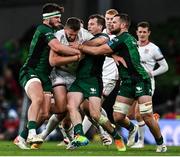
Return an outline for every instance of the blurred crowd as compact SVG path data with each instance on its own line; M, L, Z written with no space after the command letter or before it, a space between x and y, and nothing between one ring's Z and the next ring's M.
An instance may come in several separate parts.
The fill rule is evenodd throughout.
M21 39L11 39L0 44L0 107L0 140L6 139L7 140L14 139L18 132L22 110L22 105L24 92L20 86L18 80L19 70L21 66L24 62L27 55L29 46L34 30L35 26L32 26L22 37ZM152 33L151 37L153 42L157 44L161 49L169 65L169 71L161 76L156 78L156 89L153 100L154 102L154 111L159 113L161 116L161 118L176 119L180 119L180 38L179 40L180 32L179 28L180 26L180 19L170 19L167 23L155 25L152 25ZM130 33L135 34L133 24L131 30L130 28Z

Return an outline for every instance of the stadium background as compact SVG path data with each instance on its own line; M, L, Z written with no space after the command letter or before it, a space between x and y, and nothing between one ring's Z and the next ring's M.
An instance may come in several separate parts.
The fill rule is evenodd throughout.
M160 47L169 65L169 71L166 73L156 78L156 89L153 101L154 101L154 111L159 113L161 115L160 124L167 143L170 145L180 145L180 119L180 49L180 13L179 8L180 0L157 0L137 0L139 1L131 0L90 0L92 1L84 0L63 0L59 1L33 0L29 1L17 0L19 1L11 0L5 0L7 1L0 0L0 18L1 22L0 37L0 114L0 140L12 140L17 134L19 126L19 123L22 113L23 92L18 83L18 72L20 67L23 63L28 51L28 47L34 31L35 26L41 23L41 8L44 3L49 2L57 2L65 7L65 12L63 15L62 22L64 23L67 18L71 16L75 16L84 20L86 27L87 20L89 15L96 13L104 14L107 9L114 8L121 12L125 12L129 14L132 20L132 25L130 29L130 33L135 34L135 27L137 22L144 20L146 20L150 22L152 26L152 31L151 40ZM146 142L153 143L148 133L147 132Z

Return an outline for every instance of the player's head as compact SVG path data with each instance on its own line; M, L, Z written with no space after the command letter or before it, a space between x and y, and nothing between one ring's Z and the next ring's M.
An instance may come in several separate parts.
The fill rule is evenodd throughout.
M72 18L68 18L65 25L64 29L66 37L69 42L74 42L77 37L79 31L81 27L80 21L79 19L75 17L70 17Z
M110 32L112 27L112 22L113 18L117 13L118 15L118 11L114 9L110 9L108 10L107 10L105 14L106 27L108 34Z
M99 14L94 14L89 17L88 26L88 31L94 35L102 32L105 27L105 20L103 16Z
M54 3L48 3L44 5L42 9L43 22L44 21L46 21L44 22L52 27L58 28L60 26L61 22L61 15L64 11L64 8Z
M143 22L139 22L137 25L137 28L136 33L138 37L138 41L143 42L149 41L149 37L151 32L150 28L150 24L146 21L141 21Z
M128 15L129 14L122 13L120 14L118 14L114 16L113 20L111 33L116 35L122 32L127 31L128 31L130 24L130 19Z

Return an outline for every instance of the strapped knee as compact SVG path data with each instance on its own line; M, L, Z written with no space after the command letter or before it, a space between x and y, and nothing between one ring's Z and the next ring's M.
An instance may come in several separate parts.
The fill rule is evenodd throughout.
M142 104L139 104L140 115L141 114L152 113L153 112L152 105L152 101L147 102Z
M129 109L130 106L124 103L116 101L113 107L113 111L116 112L118 112L126 115L128 113Z
M98 123L101 125L105 124L108 120L108 118L101 114L100 119L99 117Z

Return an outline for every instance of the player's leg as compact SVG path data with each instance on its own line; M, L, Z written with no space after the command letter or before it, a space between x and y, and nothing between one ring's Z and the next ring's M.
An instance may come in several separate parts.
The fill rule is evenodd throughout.
M167 151L167 147L165 146L161 132L159 126L157 122L154 118L153 116L152 101L152 97L150 96L142 96L138 98L140 113L145 123L149 128L155 139L157 146L157 150L155 151L160 152L165 152Z
M81 115L79 111L79 107L81 103L83 100L83 94L80 92L69 92L67 96L68 100L68 104L67 106L69 113L71 121L74 126L74 133L75 137L73 141L72 140L71 144L76 147L87 145L89 142L89 141L84 135L84 133L82 127L82 119ZM73 90L77 91L79 89L74 89L77 87L75 87L76 85L75 84L72 88L71 86L71 90Z
M71 122L69 114L68 113L61 123L61 130L63 137L63 141L66 145L70 143L74 138L74 129L73 131L74 128Z
M114 111L113 113L115 124L125 128L129 131L128 142L127 141L127 146L132 146L135 142L135 136L137 132L138 128L138 126L133 124L126 116L128 114L130 106L134 101L134 99L130 99L130 98L118 95L116 99L116 101L113 107Z
M82 123L83 127L84 134L86 134L88 130L89 130L93 123L93 125L95 125L99 132L103 143L103 145L111 145L112 143L112 139L108 133L97 123L90 118L89 119L90 115L89 117L85 116ZM88 110L89 106L89 102L86 100L82 103L81 108L88 116L89 114L89 110L88 112L89 108ZM102 116L103 114L106 118L107 116L107 115L104 109L102 107L101 110Z
M52 106L51 111L52 113L56 113L58 114L53 114L49 120L45 130L41 133L41 134L44 140L55 128L56 128L61 120L64 119L64 118L66 114L67 109L66 107L67 103L66 98L67 100L67 93L66 89L64 85L60 86L58 85L53 88L53 91L54 103L52 104L53 108Z
M51 102L51 93L45 92L44 95L44 101L40 111L37 118L37 126L36 130L37 129L43 124L45 120L49 119L49 113ZM34 142L32 142L31 147L31 149L39 149L42 143L43 142L39 142L38 139L41 139L43 141L45 140L41 137L43 136L37 135L32 138L34 138Z
M28 126L27 124L28 130L28 134L27 141L30 143L38 142L42 143L44 141L42 140L33 138L37 135L36 134L37 122L38 116L40 112L40 110L43 105L45 97L43 90L42 85L39 79L32 79L28 81L25 88L28 96L31 100L31 104L28 111Z
M112 135L115 140L116 148L117 146L118 151L126 151L126 146L125 148L124 142L122 138L118 132L112 125L108 118L101 114L100 109L101 111L101 99L98 97L89 97L89 111L92 119L93 119L97 122L106 130L107 130L108 133Z
M28 134L28 129L26 123L27 125L27 113L30 103L31 103L29 98L28 98L27 94L24 94L23 107L23 112L21 116L20 129L22 130L18 131L21 133L14 139L13 143L19 147L21 149L31 149L28 146L27 142L26 142Z
M162 135L160 129L159 125L155 119L154 120L153 113L153 109L151 91L151 83L149 79L142 82L137 83L136 86L140 87L142 89L140 93L137 89L136 92L136 96L138 97L138 101L140 113L145 123L148 127L150 130L150 131L154 137L157 145L157 152L166 152L167 150L167 148L164 143Z
M136 143L132 146L130 147L133 148L143 148L144 146L144 139L145 127L145 123L140 114L139 110L139 106L136 100L133 105L135 106L134 111L135 109L135 119L137 120L138 124L138 139Z
M108 146L112 144L112 139L110 135L109 135L107 131L104 130L102 126L98 125L98 129L100 133L101 139L103 143L103 145ZM107 117L107 115L106 111L102 108L101 109L101 114L106 117Z

